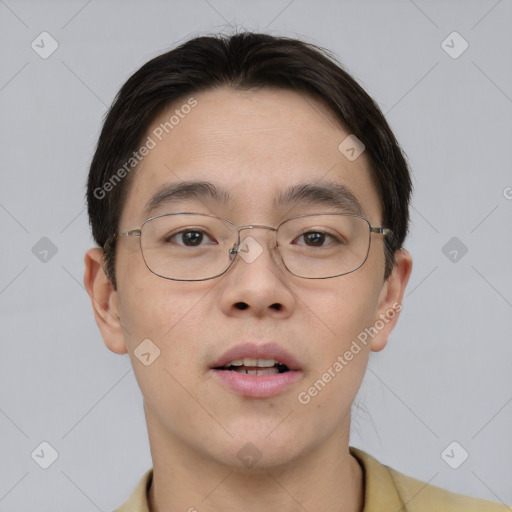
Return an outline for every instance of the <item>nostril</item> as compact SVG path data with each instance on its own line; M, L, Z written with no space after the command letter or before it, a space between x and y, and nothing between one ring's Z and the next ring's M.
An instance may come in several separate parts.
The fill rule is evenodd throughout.
M249 307L247 303L241 302L237 302L234 306L240 310L244 310L248 308ZM278 311L280 311L282 308L282 304L278 303L275 303L269 306L269 307Z

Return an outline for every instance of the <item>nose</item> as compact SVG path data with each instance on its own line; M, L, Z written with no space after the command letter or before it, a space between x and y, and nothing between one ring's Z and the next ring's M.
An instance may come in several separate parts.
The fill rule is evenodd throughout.
M269 314L284 317L290 315L296 300L289 286L290 275L286 270L282 262L276 247L275 228L259 225L241 226L240 231L245 230L246 236L240 234L240 243L238 247L234 246L230 253L238 256L224 277L224 284L221 294L221 306L224 312L229 315L252 314L258 316ZM267 229L266 233L261 231L253 228L260 228Z

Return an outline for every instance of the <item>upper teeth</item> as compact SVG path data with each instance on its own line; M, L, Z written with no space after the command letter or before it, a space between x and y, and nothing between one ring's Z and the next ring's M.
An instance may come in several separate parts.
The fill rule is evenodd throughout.
M236 366L259 367L271 367L277 364L282 364L277 361L273 359L263 359L245 358L231 361L226 364L225 363L225 367Z

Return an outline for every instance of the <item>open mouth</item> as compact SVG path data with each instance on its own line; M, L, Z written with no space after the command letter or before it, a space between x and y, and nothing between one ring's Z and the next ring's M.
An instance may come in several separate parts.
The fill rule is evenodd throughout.
M276 345L272 345L264 347L258 347L243 345L231 350L212 365L213 374L218 378L220 383L232 392L247 398L268 398L280 394L298 383L303 377L303 372L298 363L292 356L282 350ZM245 355L249 352L249 356Z
M233 360L223 366L214 368L216 370L232 371L235 372L248 375L269 375L283 373L290 371L286 364L277 361L273 359L261 359L245 358L243 359Z

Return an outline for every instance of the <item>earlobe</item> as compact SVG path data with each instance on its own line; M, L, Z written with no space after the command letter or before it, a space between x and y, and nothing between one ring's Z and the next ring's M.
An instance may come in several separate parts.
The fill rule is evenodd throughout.
M390 275L383 285L379 298L377 314L375 320L375 325L379 333L372 339L371 346L371 350L377 352L383 349L386 345L390 334L397 322L402 306L402 302L405 291L412 269L412 259L410 253L402 248L395 253L395 265Z
M112 284L108 279L103 268L103 251L99 248L93 248L86 252L84 260L85 265L84 280L84 284L90 298L96 321L106 345L112 352L120 354L127 353L126 344L122 327L117 293Z

